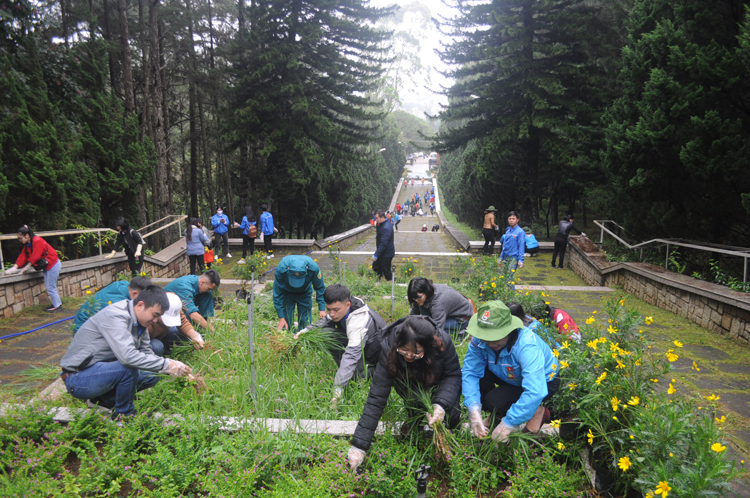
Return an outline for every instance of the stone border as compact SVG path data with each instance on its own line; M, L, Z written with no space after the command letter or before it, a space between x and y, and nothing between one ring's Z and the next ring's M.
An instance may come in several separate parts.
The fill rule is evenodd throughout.
M432 180L435 187L436 209L438 217L444 230L454 242L455 245L460 249L466 252L470 252L471 246L471 242L469 237L457 228L450 224L445 217L442 212L439 194L439 190L436 177L433 177Z
M325 249L334 244L335 243L339 243L342 248L344 243L349 243L354 241L371 231L375 231L375 225L365 224L344 232L321 240L315 241L314 246L319 249Z
M618 286L646 302L690 320L701 326L750 344L750 294L737 292L727 287L702 281L646 263L614 263L607 261L603 252L588 237L569 237L569 267L587 283L591 285L612 287Z

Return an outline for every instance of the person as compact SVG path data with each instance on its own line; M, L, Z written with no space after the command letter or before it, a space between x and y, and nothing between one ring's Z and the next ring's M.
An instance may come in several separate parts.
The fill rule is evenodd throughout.
M413 201L410 205L410 213L412 217L416 216L416 203Z
M564 259L569 236L571 231L575 231L580 235L585 236L585 233L581 232L573 223L573 214L568 214L564 219L560 221L558 231L555 237L552 261L552 265L553 269L558 256L559 254L559 266L556 268L563 269Z
M420 206L420 208L418 208L417 214L418 216L423 217L425 215L423 210Z
M519 218L515 211L510 211L508 218L508 222L509 226L506 228L505 237L503 241L502 249L500 257L502 261L510 261L510 267L513 271L517 267L524 267L524 255L525 233L518 225Z
M404 181L404 188L407 188L408 186L408 179L405 178Z
M272 214L268 211L268 207L265 203L261 205L262 213L260 217L261 229L263 236L265 249L267 254L266 258L269 259L273 258L272 240L277 230L276 230Z
M427 232L428 230L426 223L425 225L424 223L421 229L422 232Z
M123 280L116 281L96 292L92 299L84 303L79 309L74 319L74 327L73 331L74 335L88 319L110 304L121 301L124 299L135 299L139 293L152 284L151 280L145 277L138 276L133 278L130 282Z
M415 277L409 283L407 290L407 296L410 307L410 315L421 315L431 317L440 329L454 336L465 330L470 319L474 313L474 306L473 302L451 287L444 284L434 284L429 280L423 277Z
M529 227L524 227L523 229L525 233L525 255L528 255L529 257L533 257L539 252L540 248L539 243Z
M59 312L62 308L62 302L57 289L57 284L61 266L57 251L42 238L36 235L26 224L17 230L17 239L23 246L22 250L13 266L4 271L5 275L28 272L32 269L42 271L46 289L52 305L44 310L49 313ZM30 306L33 303L25 303Z
M422 186L424 186L425 178L421 178Z
M361 298L352 297L349 288L339 284L334 284L327 287L323 295L326 306L327 315L314 325L315 328L323 328L330 331L336 343L330 351L338 367L333 383L334 393L330 407L335 408L349 382L354 379L364 378L373 374L380 356L380 331L386 327L386 323L378 313L367 306ZM295 335L296 339L308 329L304 329Z
M413 189L415 182L415 181L412 177L411 182L411 186Z
M118 233L116 240L114 250L105 259L110 259L115 256L119 247L123 247L123 250L128 259L129 268L132 276L138 275L141 271L143 265L142 252L145 243L141 235L135 230L130 227L127 221L124 217L119 217L116 221L116 226Z
M213 326L209 324L208 319L214 316L214 311L213 290L219 287L220 283L220 274L214 269L210 269L199 276L191 275L180 277L167 284L164 288L167 292L173 292L181 299L185 313L189 318L201 328L213 331Z
M78 399L85 400L90 406L94 404L113 410L112 418L136 416L134 400L137 391L153 387L161 379L151 373L165 373L177 377L189 376L191 368L179 361L162 358L153 354L147 329L170 305L165 291L158 286L152 285L141 291L133 301L126 299L109 305L87 321L74 336L67 351L60 362L62 370L61 378L69 394Z
M382 275L388 283L393 279L392 268L391 269L392 260L395 255L394 234L394 228L393 224L385 215L382 209L376 212L377 225L376 240L376 250L372 257L373 262L372 268L378 276L378 281Z
M429 207L431 215L434 215L435 213L435 204L433 199L430 203Z
M433 224L431 231L434 232L439 232L440 226L440 225L436 223L437 224Z
M496 208L493 206L489 206L484 212L484 219L482 232L485 242L483 249L483 253L486 255L490 255L494 253L495 239L495 230L499 228L495 221L495 216Z
M420 418L427 408L423 403L422 393L431 392L432 413L426 412L428 424L432 427L436 422L444 423L451 431L459 425L461 416L460 401L461 376L459 359L450 337L428 317L409 316L398 320L382 331L381 354L374 374L366 403L353 436L348 454L349 465L355 469L362 463L368 449L393 387L406 404L409 421L402 426L402 431L413 429L420 424Z
M400 203L396 203L395 208L395 212L396 214L400 214L401 210L401 206Z
M511 433L520 430L553 434L555 430L549 426L550 412L542 404L550 399L559 389L558 362L551 349L540 337L524 326L522 320L512 315L507 306L500 301L491 301L481 306L469 322L467 332L472 336L462 369L462 386L464 405L468 408L471 431L476 437L486 437L493 422L498 424L492 432L492 439L501 442L507 441ZM482 419L482 410L491 414L487 419Z
M310 315L312 307L312 292L314 287L319 310L320 319L325 317L326 304L324 300L325 283L320 269L316 262L308 256L302 255L290 255L282 258L275 272L275 277L273 285L273 301L279 320L277 329L292 329L295 305L297 309L298 328L303 330L310 322Z
M546 308L546 312L564 339L571 339L577 342L581 342L581 337L579 328L571 316L564 310L547 305Z
M204 271L205 245L208 244L209 239L203 232L199 226L199 222L196 218L192 218L189 225L186 229L184 233L186 240L186 252L189 259L190 272L191 276L196 274L196 267L200 275Z
M163 313L160 318L152 323L148 328L152 350L158 356L164 356L170 353L173 345L190 341L196 349L203 349L205 345L202 335L196 331L182 310L182 302L180 298L177 294L171 292L167 292L169 304L168 310Z
M255 241L258 232L256 219L251 206L245 206L245 215L239 227L242 231L243 237L243 253L242 258L237 264L245 264L245 258L247 257L248 247L250 248L249 252L252 257L255 250Z
M214 231L215 242L214 246L216 250L216 257L220 253L228 258L232 258L229 248L228 238L229 220L225 214L222 206L218 206L215 214L212 216L211 221ZM223 251L222 248L222 242L223 244Z

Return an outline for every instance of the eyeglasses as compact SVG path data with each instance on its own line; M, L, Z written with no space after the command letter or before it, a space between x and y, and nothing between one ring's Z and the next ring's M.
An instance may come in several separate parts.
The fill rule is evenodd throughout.
M420 359L424 357L424 350L420 353L415 353L404 351L400 349L397 348L396 351L403 356L407 358L418 359Z

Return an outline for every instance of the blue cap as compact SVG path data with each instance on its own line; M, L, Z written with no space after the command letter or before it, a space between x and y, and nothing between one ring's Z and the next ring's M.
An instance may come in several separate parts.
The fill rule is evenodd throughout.
M307 272L309 267L306 261L300 258L295 258L289 262L287 272L287 279L290 286L294 288L299 288L303 287L306 281Z

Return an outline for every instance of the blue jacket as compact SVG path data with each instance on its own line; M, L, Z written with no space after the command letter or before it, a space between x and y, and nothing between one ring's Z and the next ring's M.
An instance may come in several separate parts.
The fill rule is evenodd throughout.
M74 319L74 333L91 317L110 304L118 302L130 298L128 289L129 285L129 281L124 280L114 282L100 290L94 295L93 302L88 301L83 304L77 313Z
M182 301L183 305L183 310L188 317L192 313L197 312L205 318L214 317L214 311L213 292L209 291L203 294L199 293L199 276L191 275L176 278L164 287L165 291L174 293L178 295Z
M211 222L214 229L214 233L221 234L226 233L228 230L229 221L228 217L224 214L220 215L214 214L211 219ZM220 223L222 219L226 223Z
M245 235L248 235L248 231L250 227L256 225L257 221L250 222L246 216L244 216L241 224L239 228L242 229L242 233Z
M308 256L302 255L290 255L282 258L275 272L273 288L273 299L275 308L279 318L284 317L284 294L287 293L311 295L314 287L316 294L316 300L320 311L325 311L326 305L324 300L325 284L319 267L315 261ZM296 288L289 285L288 280L290 267L298 266L305 270L305 281L302 286Z
M186 247L187 255L191 255L195 256L204 254L204 242L208 242L208 239L205 235L201 229L194 226L190 226L191 234L192 240L188 241L186 238ZM185 231L185 236L187 233L187 228Z
M265 235L273 235L275 226L274 227L274 222L273 217L271 213L266 211L261 214L260 218L261 228L261 232Z
M520 263L524 263L525 245L525 239L526 235L522 228L517 225L515 228L507 227L501 253L501 259L504 260L512 258Z
M527 234L525 237L525 242L526 248L531 249L539 247L539 243L533 234Z
M387 220L377 227L376 244L376 250L374 254L375 260L381 257L386 258L391 258L395 256L394 233L394 224L391 220Z
M508 346L499 351L492 350L485 342L475 338L471 340L464 361L462 371L462 384L465 406L471 410L482 405L479 387L479 380L484 377L486 367L499 378L506 383L524 388L522 395L510 408L503 419L507 425L516 426L530 420L548 393L547 383L555 378L557 371L557 358L552 354L552 350L542 339L529 329L525 327L519 330L517 339L508 352Z

